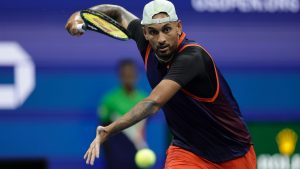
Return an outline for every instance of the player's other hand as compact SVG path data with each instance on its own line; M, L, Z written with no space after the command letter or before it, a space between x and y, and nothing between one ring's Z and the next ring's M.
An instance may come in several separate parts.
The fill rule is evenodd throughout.
M71 15L71 16L68 20L65 26L65 28L69 33L70 34L73 36L80 36L84 34L84 31L81 31L78 27L78 25L83 24L84 24L84 23L81 17L80 18L80 14L79 12L75 12L75 13Z
M105 129L105 127L99 126L98 126L96 130L96 136L95 138L90 145L90 146L86 152L84 156L85 161L86 159L86 164L89 165L94 165L94 162L96 158L99 158L100 154L100 145L105 141L108 136L108 132Z

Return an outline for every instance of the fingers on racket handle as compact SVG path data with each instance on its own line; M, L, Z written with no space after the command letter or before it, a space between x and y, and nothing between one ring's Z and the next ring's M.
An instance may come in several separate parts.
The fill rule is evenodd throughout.
M76 27L78 31L83 33L84 32L86 31L86 27L85 24L77 24Z

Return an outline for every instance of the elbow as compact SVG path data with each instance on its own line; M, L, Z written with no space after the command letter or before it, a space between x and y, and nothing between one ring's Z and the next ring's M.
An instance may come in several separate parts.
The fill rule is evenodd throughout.
M149 115L147 116L151 116L153 115L157 113L155 112L158 112L162 105L156 101L154 100L152 100L148 98L144 99L143 101L145 104L145 111L149 113L146 113Z
M156 107L153 109L154 110L150 112L149 115L149 116L153 116L154 115L159 111L160 107Z

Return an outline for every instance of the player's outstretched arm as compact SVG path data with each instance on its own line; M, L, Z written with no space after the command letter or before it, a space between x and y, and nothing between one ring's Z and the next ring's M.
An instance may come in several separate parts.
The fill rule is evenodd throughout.
M127 29L128 26L131 21L135 19L139 19L135 15L128 11L124 8L120 6L116 5L106 4L101 4L103 5L98 5L90 8L90 9L104 13L115 20L121 25L125 28ZM82 18L80 17L80 13L78 12L76 12L72 14L68 20L65 26L66 30L72 35L75 36L79 36L83 34L83 32L79 31L77 27L78 24L82 24L83 22Z
M129 127L146 118L151 115L155 114L161 107L163 105L181 88L179 84L171 80L162 80L153 90L149 96L135 105L132 109L123 116L108 126L104 127L101 126L97 128L96 138L94 140L91 144L89 148L84 156L87 164L93 165L95 158L98 158L100 153L100 146L108 137L121 131Z
M128 29L127 28L129 24L132 20L138 19L138 17L137 17L133 14L124 8L120 6L116 5L106 4L102 4L104 5L100 5L92 7L90 9L104 13L109 16L115 20L126 29Z

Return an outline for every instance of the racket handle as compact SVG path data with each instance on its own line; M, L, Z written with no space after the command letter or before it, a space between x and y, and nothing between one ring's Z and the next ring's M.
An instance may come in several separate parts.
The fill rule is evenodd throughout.
M84 32L86 31L86 27L85 24L77 24L76 27L78 31L83 33Z

